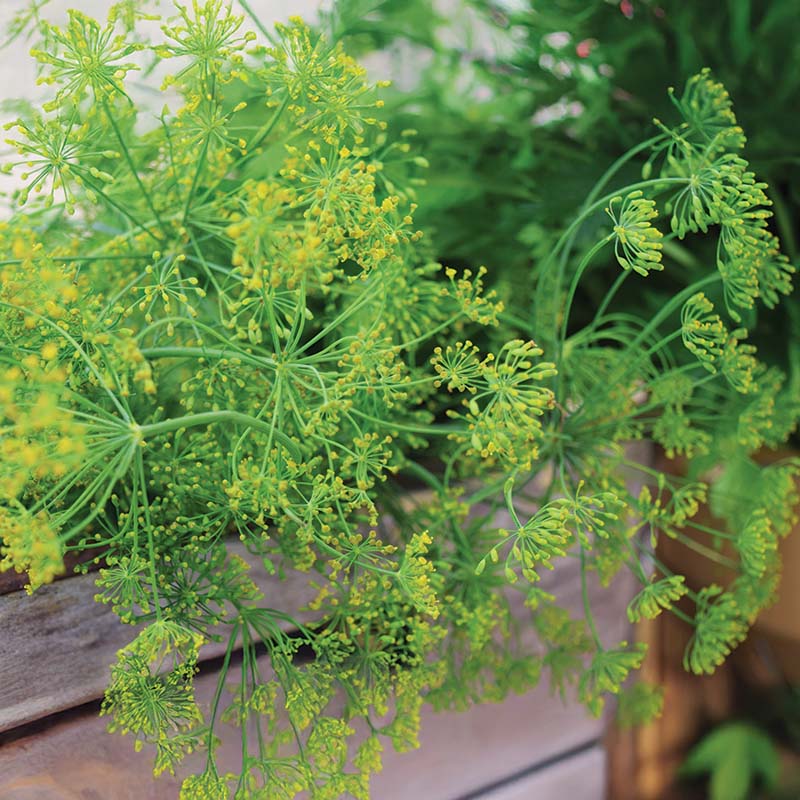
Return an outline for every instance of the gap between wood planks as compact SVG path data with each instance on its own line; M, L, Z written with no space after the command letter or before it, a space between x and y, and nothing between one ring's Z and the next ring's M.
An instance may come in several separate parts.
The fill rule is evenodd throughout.
M574 746L569 749L538 761L530 766L507 777L458 797L454 800L490 800L489 795L513 786L542 773L555 766L564 764L590 752L601 746L601 741L600 737L594 737Z

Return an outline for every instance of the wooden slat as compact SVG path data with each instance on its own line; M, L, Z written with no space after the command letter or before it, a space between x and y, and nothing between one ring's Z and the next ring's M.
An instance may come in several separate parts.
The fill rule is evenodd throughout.
M645 620L637 625L636 639L648 644L648 652L641 671L641 679L664 688L664 712L659 718L646 725L630 730L610 729L607 743L609 758L609 796L617 800L687 800L686 789L675 784L676 774L689 749L703 730L729 716L735 704L735 686L731 659L720 667L711 675L697 676L686 671L682 663L683 653L692 631L686 623L671 614L665 613L653 620Z
M549 695L545 685L522 697L513 697L500 704L478 706L463 713L424 713L421 736L421 749L398 756L387 747L383 771L373 778L371 795L382 800L457 800L471 795L473 789L492 784L599 734L602 722L587 718L584 711L575 704L566 706ZM104 721L91 712L62 720L36 735L20 739L0 748L0 800L175 800L181 781L168 775L155 780L150 773L150 752L134 753L130 738L106 733ZM221 769L238 769L240 744L236 730L222 736L218 757ZM216 676L212 674L197 678L197 697L206 705L214 692ZM549 795L531 794L527 797L545 800ZM201 768L201 762L194 756L193 768ZM600 795L575 795L582 800ZM490 800L506 800L488 793Z
M511 782L496 790L474 795L474 800L562 800L601 800L604 796L605 768L605 754L602 747L596 746L588 750L557 762Z
M0 732L101 697L107 682L109 665L114 661L116 652L133 638L136 629L121 624L109 607L95 603L95 577L91 574L60 581L42 588L32 597L22 591L0 596L0 628L3 646L0 658ZM252 576L264 593L270 606L287 611L296 610L315 596L307 575L296 573L283 582L268 573L257 563L252 566ZM563 604L581 613L581 592L577 559L561 559L556 570L543 574L542 588L555 593ZM619 606L619 589L603 590L593 587L593 603L601 617L597 624L617 628L619 638L625 634L618 624L624 616L624 605ZM224 645L210 643L202 652L203 659L219 656ZM232 543L232 550L242 550L238 543ZM602 620L605 609L611 612Z
M401 756L387 751L384 770L373 779L373 796L382 800L407 800L410 796L432 800L457 800L484 786L491 785L601 735L603 722L588 718L583 708L575 703L566 704L550 695L545 675L539 688L522 697L512 696L503 703L478 706L465 713L433 713L428 709L424 715L420 750ZM89 800L107 798L118 800L164 800L177 797L179 782L167 776L154 781L149 774L150 753L134 753L129 738L108 734L94 707L84 713L56 715L40 722L35 730L0 747L0 800ZM630 590L621 584L602 591L590 583L590 594L596 609L596 623L605 641L614 642L627 635L623 612ZM575 560L562 560L557 570L546 575L547 589L557 592L562 602L578 610L581 602L579 571ZM65 661L48 673L51 682L60 688L68 684L61 671L67 670L71 682L78 683L99 640L87 633L81 669ZM236 770L239 756L238 734L232 730L223 740L219 755L221 762ZM207 704L217 682L215 673L197 677L198 702ZM101 691L103 670L109 662L105 652L93 661L96 669L93 691ZM39 685L37 662L32 662L32 689ZM41 621L32 623L41 631Z
M107 608L89 601L94 593L94 576L82 576L45 587L33 598L20 591L0 598L0 630L2 634L3 651L0 662L0 730L5 730L96 698L107 681L109 668L117 650L133 637L134 631L123 626Z
M99 698L103 694L117 650L129 643L136 634L136 628L121 624L110 608L94 601L96 575L89 574L62 580L41 588L32 597L21 591L0 596L0 635L2 643L0 654L0 731L4 731ZM234 540L228 548L246 558L251 565L251 576L264 593L268 606L281 610L294 612L313 598L316 593L309 584L309 575L291 572L284 581L267 573L260 562L246 552L240 542ZM201 661L213 658L224 652L225 644L211 643L201 650Z
M18 573L12 570L0 573L0 595L22 590L28 583L28 578L26 573ZM71 555L65 559L65 568L63 574L56 576L55 580L57 581L73 577L74 567L79 563L91 560L92 556L88 553L84 553L79 557ZM95 565L91 565L90 569L96 569Z

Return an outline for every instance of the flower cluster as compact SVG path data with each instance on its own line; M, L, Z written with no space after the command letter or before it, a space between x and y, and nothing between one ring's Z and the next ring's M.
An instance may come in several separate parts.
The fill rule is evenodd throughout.
M662 260L662 234L650 221L659 215L654 200L643 197L642 192L637 190L627 195L624 199L618 196L611 199L606 211L613 223L613 233L615 241L615 254L620 265L626 270L632 269L646 278L650 271L663 269Z
M448 390L456 389L469 395L463 402L464 411L448 410L449 417L464 421L464 430L451 434L452 438L467 445L467 453L485 460L496 461L513 466L528 467L538 456L537 442L541 439L542 427L541 418L554 406L554 394L545 382L556 374L555 365L549 362L533 362L544 352L532 341L513 340L502 347L497 356L489 354L479 363L476 349L469 343L458 343L435 353L432 362L441 380L448 379Z

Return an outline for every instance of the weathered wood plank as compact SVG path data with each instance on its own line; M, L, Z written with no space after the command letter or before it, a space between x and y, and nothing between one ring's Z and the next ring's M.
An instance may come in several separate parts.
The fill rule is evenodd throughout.
M41 588L32 597L21 591L0 596L0 731L4 731L96 699L102 696L108 680L110 664L114 661L117 650L129 643L136 635L136 628L121 624L109 607L94 601L96 575L90 574L69 578ZM270 607L293 613L313 598L316 592L309 584L309 575L291 572L284 581L267 573L258 559L251 558L237 540L230 544L230 551L246 558L251 565L251 576L264 593ZM213 658L224 652L225 644L210 643L201 652L201 661Z
M384 800L406 800L415 796L427 800L450 800L481 796L472 794L475 789L495 783L599 735L603 723L588 718L578 705L564 705L549 694L544 684L523 697L513 697L500 704L477 706L464 713L424 713L420 750L400 755L386 749L383 771L373 779L372 796ZM90 711L71 718L64 716L45 730L0 747L0 800L176 800L180 780L167 775L155 780L150 773L150 752L134 753L131 739L105 732L105 722ZM218 757L221 769L237 769L240 745L236 730L222 736ZM214 691L217 675L207 674L197 678L197 695L200 702L207 705ZM544 800L551 794L526 795ZM507 800L488 793L487 800ZM576 794L581 800L600 795ZM194 760L193 768L201 768L199 760Z
M23 590L28 582L28 578L26 573L18 573L14 571L0 572L0 595ZM65 559L65 569L62 575L56 576L55 580L57 581L73 577L73 572L75 565L82 561L88 561L91 557L85 553L81 559L72 556Z
M588 718L584 709L575 703L566 705L549 694L546 675L540 686L523 697L512 696L503 703L478 706L462 714L425 712L420 737L421 749L405 755L386 753L384 771L373 779L373 796L382 800L406 800L410 797L441 800L475 797L474 791L502 780L601 735L603 722ZM177 797L179 781L168 776L155 780L149 773L148 753L134 754L130 739L106 733L104 722L92 707L84 713L60 714L41 721L32 735L23 736L0 747L0 800L166 800ZM83 663L65 662L58 669L69 669L69 682L84 686L84 691L102 691L108 656L89 633L84 633L87 649L81 655ZM604 592L599 603L597 586L590 589L597 606L596 623L604 639L614 642L627 634L623 611L629 592L618 586ZM557 591L562 601L577 608L581 601L579 571L574 560L563 560L559 569L547 576L549 589ZM239 757L238 734L232 730L223 739L219 755L222 764L236 770ZM207 704L217 682L215 673L197 677L198 702ZM67 685L64 677L55 670L48 672L49 679L57 688ZM95 673L93 681L80 682L88 662ZM39 687L38 669L29 671L31 688ZM91 662L92 646L99 649L100 657ZM52 701L41 695L41 707ZM546 793L527 796L547 799ZM86 608L75 611L85 615Z
M116 652L133 638L136 629L121 624L109 608L94 602L94 576L90 574L61 581L42 588L32 598L22 591L0 596L0 628L3 646L0 658L0 732L101 697L107 682L109 665L114 661ZM252 568L252 576L273 607L286 611L295 610L315 596L308 576L297 573L282 581L268 574L257 562ZM592 585L592 603L598 613L597 626L610 640L625 637L625 626L619 627L629 593L617 586L606 591ZM580 613L582 603L578 564L575 559L562 559L555 570L543 575L542 588L555 593L562 603ZM202 652L203 660L217 656L225 649L220 644L209 644ZM235 542L231 549L240 549Z
M493 791L479 793L463 800L558 800L563 797L567 800L601 800L604 796L606 767L604 749L598 745L588 750L550 765L540 770L536 770Z

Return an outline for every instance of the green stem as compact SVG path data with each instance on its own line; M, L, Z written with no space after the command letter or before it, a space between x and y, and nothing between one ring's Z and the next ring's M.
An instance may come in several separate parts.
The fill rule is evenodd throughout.
M164 235L165 239L169 239L169 234L159 213L154 206L151 195L146 189L139 175L130 153L119 129L106 99L104 99L102 104L106 116L111 124L131 172L150 210Z
M208 764L213 764L212 759L214 736L214 728L219 708L221 698L228 672L231 659L239 633L240 621L237 619L233 626L229 639L219 676L211 708L211 717L209 723L207 742Z
M590 334L594 332L599 324L609 306L624 282L632 273L632 270L621 270L611 287L606 293L596 313L588 330Z
M641 152L651 147L663 139L667 139L666 134L660 133L644 141L630 149L616 160L603 174L587 197L585 205L592 203L601 190L618 171L629 161Z
M198 160L198 164L186 201L182 218L181 227L185 227L188 219L192 201L201 175L204 168L210 141L210 133L205 138L203 144Z
M100 197L110 206L117 211L131 223L134 225L135 229L141 230L149 236L160 246L163 244L163 240L150 230L150 228L139 220L130 212L111 198L108 194L96 184L88 179L84 176L83 179L85 184Z
M560 343L562 347L567 335L569 316L579 282L594 257L613 237L609 235L597 242L586 254L581 261L576 271L572 281L562 315L562 323L561 328Z
M585 616L598 651L603 651L604 647L600 638L593 615L589 598L587 581L586 576L586 565L585 550L582 544L580 547L580 571L582 602Z
M258 29L273 45L276 43L273 36L252 9L248 1L246 0L239 0L239 3L250 18L253 23Z
M277 124L290 102L290 98L287 94L282 103L272 116L271 120L262 127L247 146L247 155L243 157L237 162L239 166L246 163L252 159L256 153L257 149L261 144L269 135ZM207 189L202 195L200 199L200 204L204 203L211 194L216 191L225 178L218 180ZM245 4L240 0L240 2L245 8Z
M349 412L362 418L375 423L386 429L403 431L425 435L442 435L446 436L452 433L464 433L464 430L446 425L439 425L421 426L398 423L392 420L383 419L377 418L353 408Z
M243 413L231 410L216 411L193 414L139 426L138 431L142 437L154 436L192 427L196 427L220 424L228 422L243 425L265 433L274 435L287 449L291 451L294 457L300 459L301 455L297 444L282 432L275 430L272 425L264 421Z
M144 461L140 447L134 444L137 449L136 458L144 510L144 519L146 527L148 554L148 568L153 596L153 605L157 619L161 619L161 603L158 588L158 581L156 571L156 555L155 551L153 527L151 519L149 499L147 491L147 483L144 465Z
M638 346L667 318L690 297L698 291L708 285L721 280L719 273L715 273L691 285L672 297L670 301L660 310L642 330L626 349L629 352L633 353ZM626 367L620 374L610 376L609 380L616 384L620 383L637 368L641 362L641 358L632 357L626 360ZM601 383L585 399L583 405L585 406L596 397L597 393L607 391L607 383ZM647 351L648 355L655 351L652 347ZM655 347L656 349L661 346L660 341Z
M563 248L569 248L574 236L582 224L593 214L605 206L610 200L619 195L619 191L610 193L586 206L562 234L553 249L540 268L540 277L547 272L551 263ZM673 184L686 184L690 180L686 178L657 178L638 182L624 188L624 191L629 192L646 188L658 189L667 187ZM566 268L566 256L569 250L566 250L559 262L555 290L556 296L560 295L564 272Z
M194 358L198 359L211 357L222 359L233 359L256 366L265 366L274 369L277 363L271 358L256 356L236 350L228 350L216 348L169 346L142 348L141 352L144 357L149 359L166 358Z

